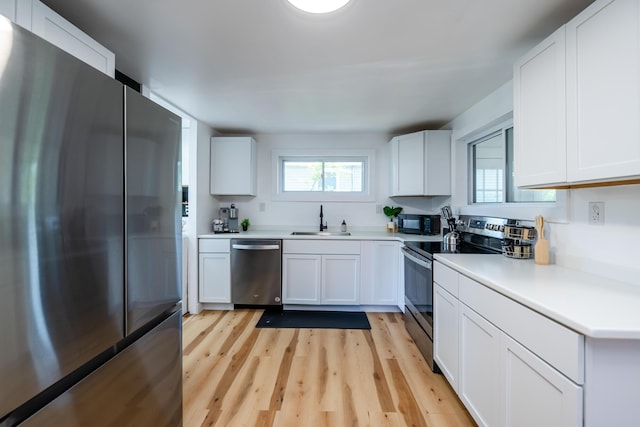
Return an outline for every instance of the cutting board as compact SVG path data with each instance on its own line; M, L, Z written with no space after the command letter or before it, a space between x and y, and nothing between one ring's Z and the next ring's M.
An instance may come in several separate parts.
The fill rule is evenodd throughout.
M535 226L538 238L536 243L534 247L535 259L535 264L545 265L549 265L549 244L548 240L544 236L544 219L541 215L537 215L535 219Z

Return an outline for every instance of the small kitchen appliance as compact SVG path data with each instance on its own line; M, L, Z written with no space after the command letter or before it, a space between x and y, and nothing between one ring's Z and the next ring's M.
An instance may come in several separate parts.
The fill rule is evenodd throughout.
M431 235L435 235L440 234L440 216L438 215L401 214L398 217L398 232L410 234Z
M443 252L456 252L461 242L461 237L457 230L456 219L453 217L450 206L445 206L441 209L443 217L447 220L449 232L444 235L443 240Z
M219 210L219 214L218 218L213 220L212 225L214 233L239 233L238 210L233 203L230 207L221 207Z
M239 232L238 210L233 203L230 207L229 209L228 226L230 232L235 233Z

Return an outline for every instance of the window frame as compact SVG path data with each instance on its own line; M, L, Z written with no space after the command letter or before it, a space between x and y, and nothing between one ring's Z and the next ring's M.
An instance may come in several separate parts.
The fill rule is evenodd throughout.
M372 185L374 173L375 155L375 150L357 150L339 149L327 150L305 149L289 149L285 150L272 150L272 177L273 187L272 198L276 201L334 201L367 202L376 200L372 193ZM362 192L314 191L284 191L284 173L283 166L285 161L297 161L320 161L324 162L339 161L358 161L363 163Z
M513 120L509 120L478 135L474 138L469 140L467 144L467 157L468 179L467 204L470 206L526 206L554 207L559 201L563 202L564 196L561 191L556 190L556 201L519 201L509 200L509 194L513 182L508 178L513 172L515 165L509 163L509 145L507 139L507 133L511 128L515 143L515 131ZM503 200L499 202L477 202L475 185L476 177L476 164L475 147L480 144L496 137L500 136L503 144L504 164L502 176L502 194Z

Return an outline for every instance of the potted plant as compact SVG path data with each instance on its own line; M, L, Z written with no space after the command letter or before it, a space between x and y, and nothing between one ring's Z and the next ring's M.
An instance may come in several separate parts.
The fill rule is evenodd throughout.
M383 209L384 214L389 218L389 222L387 224L387 232L393 232L397 231L397 224L395 218L400 214L403 209L402 207L385 206Z
M246 218L242 220L240 224L242 228L243 231L247 231L249 226L250 226L250 222L248 218Z

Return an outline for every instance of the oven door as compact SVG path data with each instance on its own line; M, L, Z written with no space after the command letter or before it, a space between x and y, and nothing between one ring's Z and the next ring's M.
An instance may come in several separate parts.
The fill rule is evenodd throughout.
M427 334L432 341L433 333L433 272L432 261L403 246L402 250L404 257L405 303L407 310L409 310L419 325Z

